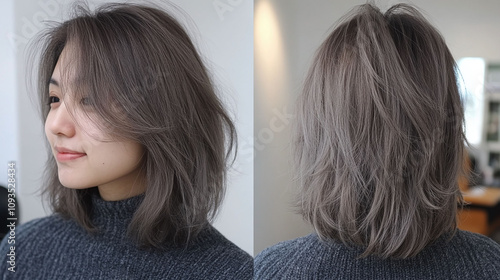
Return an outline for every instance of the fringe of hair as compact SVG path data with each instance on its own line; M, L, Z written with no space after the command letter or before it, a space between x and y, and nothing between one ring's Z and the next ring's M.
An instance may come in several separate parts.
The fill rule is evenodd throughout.
M191 40L181 25L169 14L157 8L134 4L105 4L92 13L87 7L77 6L74 18L56 26L40 37L43 45L38 75L38 88L42 118L45 123L48 112L48 83L60 54L65 47L71 47L71 57L68 70L61 74L65 84L75 96L72 100L81 100L84 96L87 101L85 108L80 108L84 115L109 134L112 139L130 139L143 145L145 152L143 162L147 183L144 200L136 211L128 228L129 234L139 245L159 248L166 242L185 244L195 239L198 234L214 217L223 199L226 183L225 179L232 155L236 156L236 131L233 123L216 92L206 67ZM45 193L54 211L75 220L91 233L96 230L91 221L89 190L66 189L58 180L56 163L50 154L45 175Z

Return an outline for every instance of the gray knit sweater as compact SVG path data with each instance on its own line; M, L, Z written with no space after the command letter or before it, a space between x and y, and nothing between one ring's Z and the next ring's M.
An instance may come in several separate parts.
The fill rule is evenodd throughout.
M5 279L48 279L52 280L63 279L177 279L253 279L253 261L251 256L226 239L214 228L210 227L203 231L195 242L189 247L168 246L166 250L140 250L126 236L126 229L133 214L143 197L143 195L124 200L112 202L101 200L98 194L92 197L93 211L93 221L100 230L98 235L90 235L74 221L61 218L58 214L28 222L18 227L15 232L15 272L8 271L7 254L10 247L5 238L0 245L0 275Z
M487 280L500 279L500 245L488 238L481 235L459 230L450 241L443 237L427 247L414 258L403 260L384 260L373 257L363 258L357 258L363 250L348 247L340 243L327 243L319 240L317 235L313 234L293 240L280 243L265 250L258 255L255 260L255 279L357 279L382 279L386 280L395 279L401 280L412 279L433 279L446 280L450 279Z

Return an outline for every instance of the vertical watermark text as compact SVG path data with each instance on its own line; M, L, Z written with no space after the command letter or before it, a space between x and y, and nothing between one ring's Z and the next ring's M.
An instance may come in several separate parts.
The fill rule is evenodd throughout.
M7 242L10 246L7 255L8 270L15 273L16 264L15 243L16 236L16 232L15 234L17 220L16 209L16 162L9 162L7 167L8 187L8 209L7 226L9 229Z

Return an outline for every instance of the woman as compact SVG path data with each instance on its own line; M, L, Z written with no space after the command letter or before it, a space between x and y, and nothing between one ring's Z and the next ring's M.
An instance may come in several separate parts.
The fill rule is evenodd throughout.
M50 150L46 176L45 193L54 209L55 215L25 223L16 230L14 268L8 270L11 266L6 255L12 245L4 239L1 245L3 275L7 279L252 279L252 258L225 238L210 224L223 198L227 165L236 138L234 125L216 94L204 64L187 34L175 19L159 9L133 4L110 4L101 7L93 14L81 8L78 16L53 28L45 35L39 70L39 91L42 117Z
M294 141L295 165L298 182L301 187L298 202L302 216L316 229L314 234L272 246L258 255L255 261L255 278L260 279L500 279L500 246L486 237L457 229L457 210L462 201L457 179L465 174L462 163L464 152L463 111L457 85L454 60L442 37L415 8L404 4L394 5L384 15L374 6L367 4L359 7L334 30L320 47L309 71L302 94L299 99Z

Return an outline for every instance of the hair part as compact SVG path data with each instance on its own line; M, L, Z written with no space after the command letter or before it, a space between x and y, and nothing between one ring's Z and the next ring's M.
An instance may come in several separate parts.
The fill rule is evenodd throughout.
M62 91L71 93L74 104L71 114L82 113L109 134L111 140L126 139L138 142L144 147L143 167L147 186L144 198L134 215L127 232L142 246L160 248L166 241L186 245L214 218L224 196L227 169L236 155L236 131L232 121L216 93L207 69L191 40L179 22L167 13L156 8L134 4L105 4L92 13L86 7L78 6L74 18L56 26L42 36L43 45L38 75L38 88L43 123L49 111L48 100L48 81L64 48L68 48L70 54L64 63L66 70L61 73ZM49 149L44 193L48 198L54 211L75 220L90 232L95 231L91 218L91 189L79 190L69 189L61 185L58 179L56 163ZM85 105L80 105L79 100L85 100Z
M395 5L384 14L370 3L360 6L333 31L318 49L304 84L304 88L297 104L297 118L294 129L294 164L300 188L297 202L304 219L311 223L321 239L338 241L365 248L361 257L375 255L385 258L406 258L414 256L430 243L446 233L455 232L457 225L457 209L463 200L458 187L458 178L465 175L463 164L464 149L463 112L455 75L455 62L441 35L415 8L406 4Z

